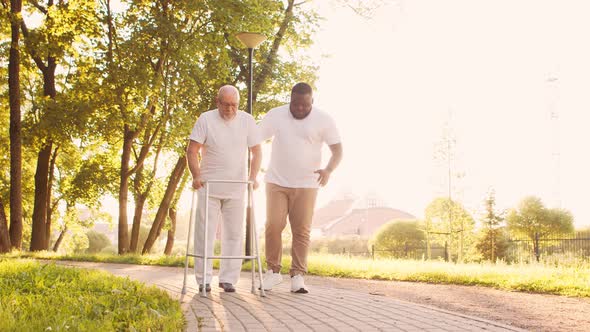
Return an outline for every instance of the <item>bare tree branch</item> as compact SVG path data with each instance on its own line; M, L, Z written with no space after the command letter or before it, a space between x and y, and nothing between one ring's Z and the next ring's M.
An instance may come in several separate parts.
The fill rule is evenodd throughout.
M47 14L47 8L46 8L40 4L35 0L29 0L29 4L30 3L36 8L42 12L42 13Z

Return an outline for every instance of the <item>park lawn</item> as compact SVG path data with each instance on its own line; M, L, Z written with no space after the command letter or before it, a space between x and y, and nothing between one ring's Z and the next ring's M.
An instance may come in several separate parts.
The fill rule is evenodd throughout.
M345 255L311 254L308 260L309 274L320 276L381 280L389 280L483 286L512 291L520 291L582 297L590 297L590 263L546 264L538 263L534 264L478 263L466 263L458 264L441 261L429 261L379 258L375 260L369 258L349 257ZM66 256L48 252L31 253L25 252L13 252L2 257L29 257L41 259L69 260L171 266L184 266L184 257L172 257L152 255L143 256L139 255L74 255ZM291 258L285 254L282 273L287 273ZM249 270L251 263L245 263L243 270ZM218 261L214 261L214 267L218 267ZM189 263L192 267L192 258Z
M106 272L65 267L52 264L46 264L28 259L10 259L0 258L0 319L2 331L63 331L67 330L84 331L173 331L184 330L185 320L178 301L174 300L163 290L124 278L114 276Z
M572 266L558 266L543 264L468 263L457 264L440 261L429 261L394 259L351 258L340 255L313 255L309 258L308 269L311 274L325 276L381 280L391 280L466 285L476 285L512 291L520 291L580 297L590 297L590 263L579 264Z

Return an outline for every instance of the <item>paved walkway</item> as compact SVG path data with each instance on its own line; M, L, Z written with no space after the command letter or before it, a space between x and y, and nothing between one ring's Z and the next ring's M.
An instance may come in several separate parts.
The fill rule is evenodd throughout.
M203 298L198 295L194 275L189 278L187 290L188 294L181 296L183 269L179 268L78 262L61 262L60 264L105 270L119 276L127 276L165 289L173 296L181 300L188 322L188 331L370 331L524 331L517 328L479 318L398 300L383 296L373 295L353 289L342 289L310 284L310 294L293 294L289 292L290 280L285 280L280 286L267 293L267 298L262 298L250 292L250 273L243 273L235 293L226 293L215 287L207 298ZM212 285L216 287L216 277Z

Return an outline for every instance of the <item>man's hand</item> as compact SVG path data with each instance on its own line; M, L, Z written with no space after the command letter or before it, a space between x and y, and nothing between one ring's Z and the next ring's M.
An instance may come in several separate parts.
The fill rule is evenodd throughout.
M197 190L203 187L203 183L200 177L195 177L197 178L193 178L192 185L193 189L196 190Z
M250 179L248 180L252 182L252 186L253 190L256 190L259 186L259 184L257 180L255 179Z
M320 169L313 172L319 174L318 179L319 180L317 180L320 185L320 186L324 186L328 183L331 173L332 172L327 169Z

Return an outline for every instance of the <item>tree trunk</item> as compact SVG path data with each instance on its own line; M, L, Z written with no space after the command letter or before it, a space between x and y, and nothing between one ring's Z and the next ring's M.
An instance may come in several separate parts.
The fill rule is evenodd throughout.
M142 214L147 195L143 195L141 189L141 184L143 180L143 165L138 168L134 178L133 192L134 196L135 206L132 227L130 242L130 252L137 252Z
M68 229L68 228L66 225L62 230L60 234L53 247L53 251L56 252L57 252L62 241Z
M460 240L459 247L459 252L458 261L459 263L463 263L464 242L464 234L463 223L463 219L462 222L461 220L462 224L461 226L462 228L461 230L460 237L459 242Z
M56 147L51 158L49 169L48 191L47 198L47 205L46 210L47 208L46 227L46 237L45 250L49 250L50 246L51 234L52 216L53 212L52 193L52 185L54 180L56 159L57 157L59 147Z
M3 203L1 197L0 199L0 253L5 253L10 251L11 247L9 234L7 226L7 220Z
M121 159L120 177L119 198L118 238L118 252L120 255L129 252L129 243L128 224L127 209L129 185L129 163L131 155L132 145L133 141L136 136L134 132L130 130L128 125L125 125L124 132L124 138L123 149Z
M171 255L174 244L175 238L174 240L176 230L177 220L177 204L189 178L189 172L184 171L182 176L182 180L181 180L180 184L176 190L175 196L173 200L169 209L169 215L171 222L171 227L168 232L167 236L167 241L165 251L165 255Z
M32 251L38 251L46 249L45 247L46 239L47 203L48 185L48 177L50 158L53 144L49 143L44 146L38 154L37 167L35 177L35 194L31 240L30 249Z
M168 212L171 224L170 228L168 231L167 236L167 240L164 252L165 255L171 255L174 244L174 239L176 227L177 216L176 212L175 207L171 207Z
M131 235L130 252L138 252L138 246L141 222L143 210L147 196L147 195L140 194L135 196L135 206L133 222Z
M45 144L38 154L37 166L35 177L35 193L31 241L30 251L34 251L45 250L46 238L47 206L47 202L49 190L48 184L49 170L49 166L53 144L51 138L47 138ZM57 92L55 86L55 79L56 59L52 56L48 56L46 67L39 58L33 58L43 75L43 88L44 96L47 96L55 100Z
M10 119L10 207L10 232L9 230L10 241L6 243L17 249L21 249L22 243L22 234L23 228L22 221L23 217L22 204L22 150L21 127L20 98L20 62L19 41L20 33L19 29L21 16L22 0L11 0L11 44L9 56L9 77L8 81L9 89Z
M156 171L157 173L158 158L161 151L162 144L159 144L156 150L153 166L146 183L144 183L145 180L143 163L140 165L135 174L134 183L135 211L132 230L130 251L134 252L138 252L138 246L140 231L143 209L150 192L155 179ZM146 144L142 146L142 150L149 149L150 144ZM149 141L150 135L146 130L146 141ZM161 142L162 137L160 137Z
M186 156L182 155L178 160L171 175L163 198L156 215L148 236L142 250L142 255L150 251L158 236L159 236L172 201L176 192L179 183L186 169Z
M428 231L426 231L426 254L427 260L430 260L431 258L431 254L430 237L430 232Z

